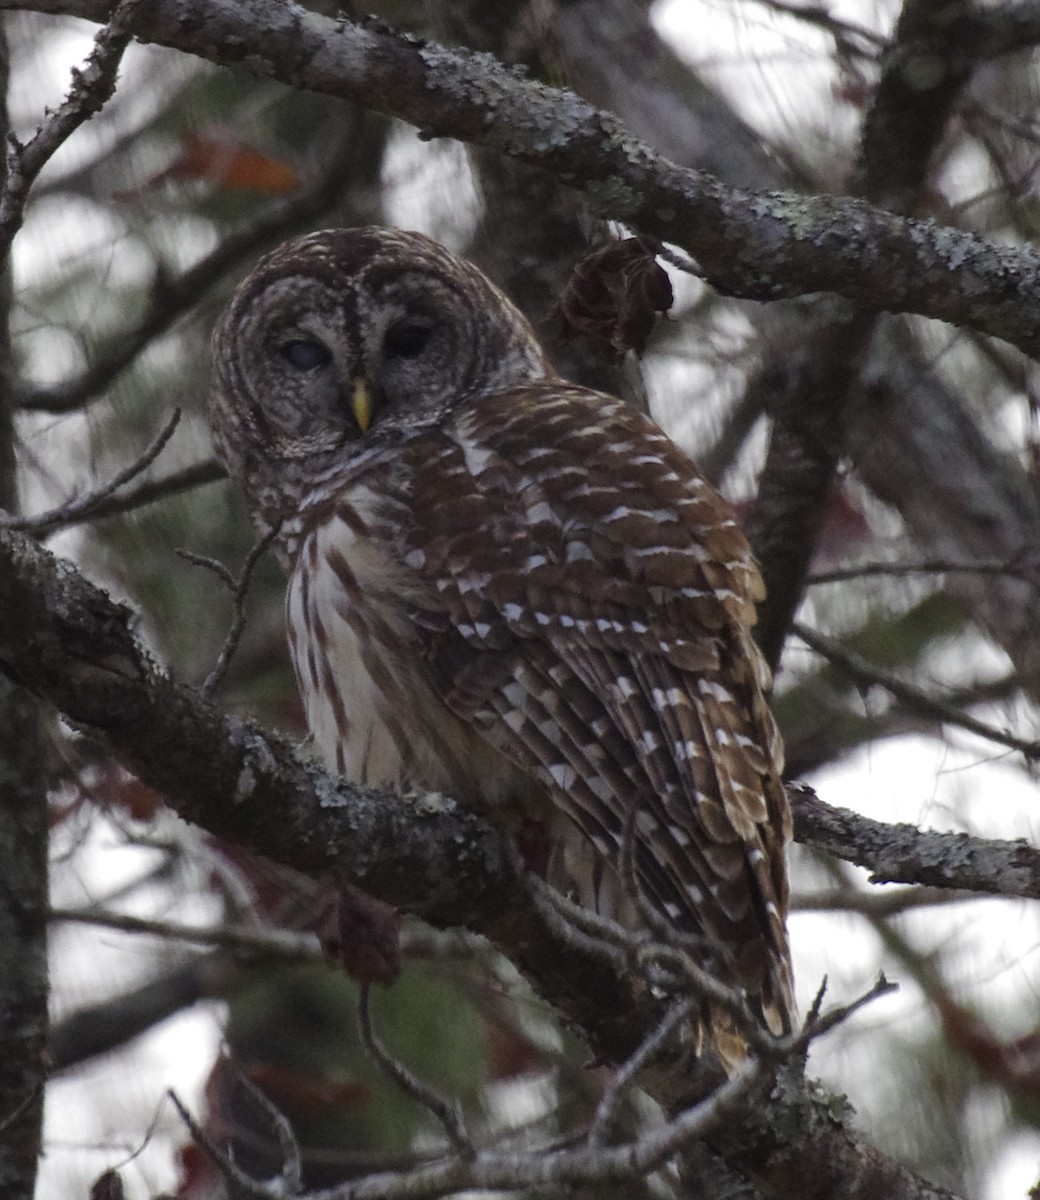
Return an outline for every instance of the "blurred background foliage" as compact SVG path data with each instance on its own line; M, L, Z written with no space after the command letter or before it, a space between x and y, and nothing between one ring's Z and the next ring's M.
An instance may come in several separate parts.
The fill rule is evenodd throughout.
M816 575L798 614L878 670L873 685L791 639L778 674L776 702L793 775L816 781L826 799L884 818L1000 836L1036 836L1035 787L1029 764L884 687L888 674L996 726L1033 736L1037 690L994 631L1009 559L1001 539L973 544L979 571L903 570L925 561L965 566L967 543L951 524L964 493L991 507L994 531L1007 525L997 499L1034 519L1038 423L1036 366L1005 346L917 319L893 324L851 363L827 362L829 329L856 316L810 300L765 306L727 300L670 266L676 301L640 364L606 362L586 340L559 338L558 299L576 262L621 231L589 216L572 195L523 165L416 134L376 113L150 47L132 46L113 103L60 151L39 184L15 251L14 362L20 395L19 456L27 508L43 510L104 481L136 458L178 406L180 427L146 478L152 501L58 531L50 541L133 604L158 655L190 682L206 678L228 633L233 599L218 575L177 552L215 559L236 575L254 540L241 501L213 465L204 421L209 328L237 280L261 252L301 229L380 222L425 230L475 259L529 314L565 375L645 403L764 536L775 513L756 495L771 418L789 419L793 395L825 403L842 367L857 415L806 550ZM428 1114L386 1080L358 1047L352 984L322 964L58 923L54 938L54 1074L41 1198L86 1194L90 1178L146 1143L126 1175L132 1195L210 1196L217 1184L161 1096L173 1082L248 1170L274 1171L279 1153L269 1117L216 1054L218 1041L295 1125L311 1186L429 1150L439 1134ZM390 26L495 54L617 113L665 155L748 188L885 194L884 179L864 180L863 132L901 7L892 0L849 0L811 7L745 0L517 0L372 3ZM794 880L803 907L791 920L797 972L806 1004L827 972L833 997L845 998L883 966L904 989L814 1050L812 1069L853 1097L870 1138L963 1194L996 1197L1023 1190L1040 1154L1033 1096L979 1048L1027 1044L1036 1026L1038 920L1024 904L983 900L880 915L856 907L869 888L860 873L796 853ZM381 1037L416 1072L456 1098L482 1136L573 1128L590 1114L603 1081L548 1012L488 948L414 932L406 976L375 1000ZM53 730L53 904L205 923L308 929L320 900L308 886L181 826L88 741L57 724ZM976 69L930 151L913 209L1012 242L1033 236L1036 210L1037 57L1026 50ZM250 583L245 633L220 692L221 703L302 737L304 728L284 645L281 567L265 558ZM10 15L12 125L24 136L61 97L92 31L72 20ZM903 422L924 457L903 461L895 450ZM957 1036L958 1005L980 1021L981 1039ZM921 412L944 413L952 426L928 425Z

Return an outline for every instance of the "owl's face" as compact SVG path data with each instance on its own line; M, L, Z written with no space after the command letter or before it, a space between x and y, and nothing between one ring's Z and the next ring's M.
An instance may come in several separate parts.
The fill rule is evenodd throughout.
M290 241L262 260L237 291L214 334L215 385L209 403L216 451L232 475L242 480L255 501L262 503L276 471L285 485L327 476L330 466L355 453L356 449L441 420L450 408L468 398L551 373L528 323L479 271L421 234L370 228L325 231Z

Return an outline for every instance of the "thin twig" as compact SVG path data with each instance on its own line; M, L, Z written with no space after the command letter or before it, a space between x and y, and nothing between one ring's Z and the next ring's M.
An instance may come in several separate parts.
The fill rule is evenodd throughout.
M275 540L281 528L281 521L266 530L250 549L237 579L231 573L227 566L215 559L182 549L177 550L178 555L190 563L213 572L231 591L233 599L233 612L231 625L215 664L199 689L204 700L211 700L228 670L232 658L238 647L246 624L245 601L254 572L261 558Z
M371 1015L371 984L361 983L358 1004L358 1025L360 1040L367 1053L403 1091L432 1114L442 1127L452 1145L463 1160L472 1160L477 1154L457 1106L415 1075L402 1063L391 1055L375 1033Z
M673 976L680 978L687 988L701 1000L723 1009L733 1020L737 1030L751 1048L761 1056L767 1058L775 1056L777 1040L751 1012L743 994L739 989L727 985L697 962L688 949L680 944L651 943L642 950L641 958L644 963L655 962L667 968Z
M803 1050L811 1041L829 1032L868 1004L883 996L892 994L899 990L899 985L886 979L883 973L879 973L878 977L873 986L861 996L847 1004L838 1006L819 1016L811 1017L797 1037L800 1046Z
M285 1200L284 1195L279 1185L277 1189L253 1179L243 1171L218 1147L205 1130L195 1119L174 1091L171 1089L166 1092L170 1100L195 1143L200 1146L223 1175L234 1182L248 1194L270 1200Z
M676 1030L689 1016L694 1006L694 1000L690 997L680 997L671 1006L661 1021L623 1065L617 1071L611 1085L605 1092L598 1105L587 1139L589 1146L604 1146L616 1117L617 1109L627 1089L632 1086L639 1072L659 1053Z
M468 1190L515 1191L550 1188L559 1191L570 1186L631 1182L658 1170L693 1141L706 1136L745 1107L754 1093L771 1079L779 1061L801 1055L808 1044L876 998L894 989L882 976L866 994L850 1004L838 1008L776 1043L777 1055L768 1060L751 1059L703 1101L683 1111L660 1126L616 1147L590 1144L536 1146L525 1152L491 1149L420 1164L409 1170L389 1171L357 1178L314 1194L313 1200L428 1200ZM172 1092L170 1097L195 1140L205 1149L221 1173L247 1194L266 1200L285 1200L281 1185L253 1180L216 1147Z
M573 902L536 876L528 876L528 883L532 899L549 928L562 939L587 953L591 952L611 962L620 973L628 969L630 955L647 940L648 934L628 931L618 923Z
M283 930L229 926L223 927L202 927L180 922L142 918L108 911L50 908L47 920L56 923L84 924L133 934L146 935L204 945L222 947L236 951L295 962L313 962L324 961L317 938L312 934L293 933Z
M702 965L717 960L723 948L703 935L694 935L678 928L650 904L640 888L635 865L635 819L638 811L633 806L627 817L622 841L620 867L625 890L635 907L641 920L657 940L644 941L635 949L635 965L638 972L651 983L661 985L651 968L655 967L666 970L671 988L678 988L685 984L701 999L722 1007L734 1020L737 1028L749 1045L763 1053L770 1053L773 1040L751 1013L741 991L725 984Z
M776 0L755 0L762 6L773 11L794 17L829 33L837 45L846 50L872 60L877 58L888 45L888 40L864 26L834 17L824 5ZM865 46L853 45L858 38Z
M192 565L211 572L231 591L235 590L237 581L225 564L214 558L182 548L176 548L174 552L181 558Z
M971 573L989 575L1003 575L1035 581L1038 575L1036 562L1016 564L1013 560L994 560L960 561L933 559L916 562L869 562L812 574L807 579L807 583L814 585L837 583L874 576L897 576L922 574Z
M70 90L65 100L26 144L20 144L11 134L8 139L6 183L0 196L0 259L5 258L22 223L25 206L30 189L42 169L72 133L99 111L114 93L117 74L123 54L131 40L131 35L121 29L120 21L136 4L138 0L122 0L110 22L96 34L92 51L83 69L72 68Z
M232 624L213 669L202 684L200 691L203 699L211 699L226 673L243 634L246 622L245 609L246 595L256 567L277 536L281 526L280 522L270 528L253 546L249 552L234 588L234 603Z
M224 479L227 473L215 459L211 458L176 470L165 476L143 482L119 496L113 496L93 504L88 512L70 513L67 509L60 511L60 518L47 525L46 534L52 534L62 529L85 523L98 521L138 509L171 496ZM50 515L59 517L59 509Z
M0 514L0 526L37 534L50 533L59 528L89 519L96 509L128 482L146 470L160 455L170 440L180 421L182 413L180 408L175 408L163 427L139 458L121 470L106 483L83 496L70 500L58 507L41 514L25 517Z
M888 917L918 908L940 906L994 897L987 894L971 891L957 891L933 887L906 886L871 892L841 889L829 891L794 893L790 899L789 912L846 912L859 913L872 919Z
M316 935L284 929L243 925L199 926L176 921L143 918L92 906L84 909L50 907L47 913L47 921L58 924L80 924L115 930L120 932L229 949L247 954L280 959L290 962L328 962ZM400 951L404 959L444 962L451 959L467 960L489 953L489 944L484 938L461 929L435 930L420 923L402 930Z
M223 1058L239 1084L266 1116L274 1130L282 1155L282 1167L279 1179L286 1196L297 1196L302 1190L302 1162L299 1144L289 1120L271 1099L241 1067L229 1053L225 1052Z
M880 686L896 700L911 710L940 722L956 725L986 739L1019 751L1030 762L1040 759L1040 742L1024 740L978 720L945 701L937 699L921 689L877 667L845 647L836 639L829 637L796 622L790 630L807 645L828 660L846 671L862 686Z
M754 1017L741 993L723 983L698 963L697 958L709 955L712 947L705 939L691 936L668 925L652 909L649 914L661 928L662 936L668 940L655 940L648 929L633 931L571 902L539 879L532 877L529 881L531 893L542 914L557 935L585 951L597 954L636 973L653 986L661 986L664 974L664 986L673 991L686 988L701 999L722 1008L732 1016L738 1030L751 1047L765 1055L772 1055L775 1040Z
M15 1107L12 1111L0 1118L0 1137L4 1134L6 1130L19 1122L24 1114L38 1102L44 1087L44 1080L36 1080L30 1090Z

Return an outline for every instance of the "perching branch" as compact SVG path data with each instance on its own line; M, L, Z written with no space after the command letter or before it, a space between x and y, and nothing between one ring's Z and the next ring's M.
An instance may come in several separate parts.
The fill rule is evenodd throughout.
M107 743L119 759L184 816L219 836L313 875L329 873L349 879L378 897L441 924L465 926L490 938L527 974L541 994L584 1036L599 1059L621 1063L635 1053L665 1013L637 976L617 972L603 955L560 942L534 905L510 847L498 831L445 796L399 796L334 781L277 739L216 709L163 672L137 641L132 613L22 533L0 529L0 660L21 683ZM761 1081L757 1075L725 1087L693 1123L696 1129L716 1129L717 1150L758 1181L765 1196L788 1197L791 1178L815 1179L855 1200L873 1200L880 1178L893 1198L938 1195L899 1166L818 1114L808 1092L785 1086L759 1107L735 1115L728 1106ZM647 1086L674 1113L686 1108L680 1081L653 1078ZM471 1186L493 1186L499 1166L490 1164ZM719 1096L726 1099L725 1131L717 1130Z

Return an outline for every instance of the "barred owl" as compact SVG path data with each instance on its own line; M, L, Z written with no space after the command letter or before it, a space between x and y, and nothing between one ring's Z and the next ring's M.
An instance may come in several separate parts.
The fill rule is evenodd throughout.
M649 909L700 946L717 977L742 990L759 1019L777 1033L792 1023L784 851L790 829L778 733L763 695L769 673L750 635L762 583L731 511L686 457L649 419L615 398L566 383L555 374L525 318L477 269L420 234L363 228L320 232L291 241L263 259L238 290L215 332L211 421L217 453L246 494L258 526L275 526L291 570L286 606L289 641L310 730L330 769L362 784L439 791L498 815L510 830L541 829L551 852L543 868L582 904L630 922ZM641 902L634 905L618 864L627 829Z

